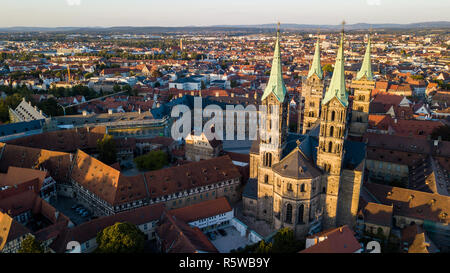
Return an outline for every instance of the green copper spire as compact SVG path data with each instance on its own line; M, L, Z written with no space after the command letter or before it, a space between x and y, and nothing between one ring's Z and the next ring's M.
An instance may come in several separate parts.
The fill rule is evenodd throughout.
M263 100L271 93L273 93L279 102L283 102L285 98L286 93L287 93L285 85L283 80L282 73L281 57L280 52L279 37L280 35L279 24L278 22L277 38L276 40L274 53L270 76L269 80L263 94L262 99Z
M331 82L322 102L322 104L327 104L334 96L340 101L343 106L348 107L348 94L346 91L345 84L344 61L343 51L344 31L342 34L340 44L337 55Z
M308 78L315 74L321 79L323 78L323 72L321 67L320 54L320 50L319 39L317 39L314 56L313 61L310 68L307 78Z
M367 80L371 81L373 80L373 76L371 64L371 44L370 35L368 41L368 42L364 58L360 71L357 74L356 79L359 80L366 76Z

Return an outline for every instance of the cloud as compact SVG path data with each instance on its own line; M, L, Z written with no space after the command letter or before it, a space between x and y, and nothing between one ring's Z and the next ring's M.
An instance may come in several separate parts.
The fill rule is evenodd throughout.
M80 6L81 4L81 0L66 0L67 4L70 6Z

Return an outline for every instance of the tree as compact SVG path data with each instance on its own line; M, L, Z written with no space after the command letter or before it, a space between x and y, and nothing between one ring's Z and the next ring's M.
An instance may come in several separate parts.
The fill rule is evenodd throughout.
M273 253L295 253L299 251L302 247L301 246L301 242L297 241L295 238L293 230L289 228L282 228L277 232L273 239L273 243L272 250Z
M98 247L95 252L100 253L136 253L143 252L145 244L145 234L134 225L130 223L124 222L118 222L104 229L97 234L96 240Z
M166 165L168 164L168 157L166 153L162 151L156 150L154 150L145 155L135 158L134 161L136 164L139 170L144 171L156 170L160 169Z
M112 164L116 162L117 158L116 145L114 141L113 136L107 134L106 133L102 139L97 141L97 146L99 153L99 160L107 164Z
M21 246L19 250L18 249L18 253L44 253L44 250L41 244L35 237L31 235L27 235L27 237L21 242Z
M322 69L322 70L326 72L331 73L335 70L334 69L331 64L327 64L323 66Z
M254 253L263 254L267 254L272 252L272 243L267 243L263 240L261 240L257 246L254 252Z
M440 136L442 141L450 141L450 126L446 125L441 125L443 126L438 127L433 130L431 135L432 139L437 140Z
M121 87L117 84L116 83L113 87L113 91L116 92L117 92L121 91Z

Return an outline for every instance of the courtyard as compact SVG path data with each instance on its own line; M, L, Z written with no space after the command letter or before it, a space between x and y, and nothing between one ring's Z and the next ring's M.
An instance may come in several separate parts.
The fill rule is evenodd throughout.
M229 226L223 229L226 233L225 237L218 232L215 232L214 235L216 235L216 239L210 239L210 240L220 253L229 253L231 250L236 249L240 247L245 247L246 245L253 244L245 237L240 235L240 234L236 228L232 226Z

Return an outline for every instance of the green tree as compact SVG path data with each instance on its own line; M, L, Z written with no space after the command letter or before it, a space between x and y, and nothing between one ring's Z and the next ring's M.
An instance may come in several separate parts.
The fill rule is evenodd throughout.
M254 252L255 253L264 254L271 253L273 248L272 243L267 243L263 240L261 240L257 246Z
M272 250L273 253L295 253L302 249L302 247L301 242L296 240L294 234L293 230L289 228L282 228L277 232L273 239L273 243Z
M134 161L136 164L139 170L144 171L148 171L161 169L163 167L168 164L168 157L166 153L162 151L156 150L154 150L145 155L135 158Z
M95 252L100 253L136 253L143 252L145 244L145 234L134 225L130 223L124 222L118 222L104 229L97 234L96 240L98 247Z
M113 136L106 134L102 139L97 141L97 146L99 153L99 160L107 164L112 164L116 162L117 158L116 145L114 141Z
M19 248L18 253L44 253L44 250L41 244L35 237L31 235L27 235L27 236L21 243L20 250Z
M322 69L324 71L330 73L332 73L334 70L333 66L331 64L327 64L323 66Z
M114 93L115 92L117 92L121 91L121 87L117 84L115 84L113 88Z

